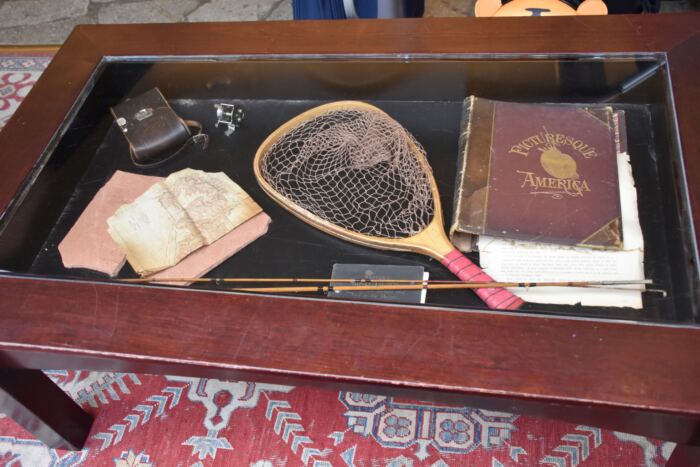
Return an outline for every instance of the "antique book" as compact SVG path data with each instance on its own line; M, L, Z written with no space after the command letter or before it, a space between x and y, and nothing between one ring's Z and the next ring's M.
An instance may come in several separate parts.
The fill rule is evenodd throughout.
M260 208L246 192L222 173L208 173L187 168L171 175L161 182L154 185L133 202L120 207L107 221L109 234L125 253L128 261L138 274L147 276L173 266L194 251L217 240L252 217L261 212Z
M132 202L153 185L163 180L161 177L149 176L117 171L99 191L58 246L63 265L68 268L85 268L105 273L112 277L116 276L126 261L126 255L119 246L113 241L108 232L107 219L121 206ZM153 278L200 277L267 232L270 220L267 214L261 211L210 245L201 248L186 257L173 267L158 272ZM167 282L171 285L187 285L187 282L178 283Z
M616 144L621 206L622 229L624 233L623 249L619 250L607 250L509 240L487 236L479 236L478 241L481 267L496 280L520 282L535 281L639 280L644 279L644 241L638 214L637 195L627 148L623 112L615 112L614 116L616 135ZM579 303L585 306L610 306L642 309L642 295L637 286L629 286L629 290L623 290L622 285L613 289L598 288L554 287L525 289L519 288L510 290L527 302L571 305Z
M449 234L457 246L467 250L470 235L483 235L529 241L619 250L622 245L622 238L613 111L611 107L602 105L548 104L524 104L495 101L471 96L464 103L464 132L460 141L453 219Z

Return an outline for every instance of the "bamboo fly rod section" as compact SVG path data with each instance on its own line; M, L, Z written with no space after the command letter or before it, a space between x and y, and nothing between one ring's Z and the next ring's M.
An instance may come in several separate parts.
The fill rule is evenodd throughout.
M148 278L134 278L116 279L117 281L131 283L151 283L184 282L215 283L219 284L226 283L334 283L338 282L351 283L414 283L418 284L427 283L454 283L458 284L463 282L456 280L424 280L418 279L414 280L410 279L368 279L346 278L166 278L150 277Z
M542 282L474 282L466 284L458 280L382 279L330 278L167 278L149 277L147 278L133 278L115 279L116 281L128 283L165 283L169 282L208 283L220 284L229 283L351 283L357 286L362 284L371 286L373 291L380 286L375 284L414 284L422 287L426 285L466 285L458 288L518 287L554 286L571 287L602 286L631 285L643 285L652 283L650 279L638 280L594 281Z
M148 278L116 279L121 282L132 283L155 283L184 282L209 283L217 285L251 283L315 283L316 285L296 286L265 286L243 287L235 286L226 290L242 292L275 293L327 293L333 291L388 291L419 290L423 289L434 290L473 289L503 287L512 288L555 287L571 287L604 288L614 290L623 290L660 293L665 294L663 290L640 288L626 288L618 286L631 285L645 286L653 282L649 280L586 281L546 282L466 282L451 280L412 280L332 278L160 278L152 277ZM322 282L327 285L317 285Z
M244 292L285 293L306 293L310 292L325 293L332 291L388 291L411 290L420 290L424 289L433 290L472 289L502 287L524 288L541 287L591 287L612 288L619 285L644 285L650 283L646 281L600 281L596 282L584 281L580 282L478 282L466 283L462 282L448 283L424 283L384 285L373 285L369 284L357 285L332 285L280 287L237 287L229 290ZM629 289L623 288L621 290L644 291L644 289Z

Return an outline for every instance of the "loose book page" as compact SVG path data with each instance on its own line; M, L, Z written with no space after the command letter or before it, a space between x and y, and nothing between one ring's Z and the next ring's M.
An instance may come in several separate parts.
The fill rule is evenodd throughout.
M478 241L481 266L494 280L523 282L558 281L644 280L644 245L637 207L637 195L628 154L620 152L617 156L621 204L621 212L624 247L623 251L606 251L538 243L523 242L480 236ZM536 287L531 289L514 288L510 290L527 302L557 304L573 304L580 303L585 306L606 306L642 308L642 295L638 290L610 290L595 288ZM633 289L640 286L624 286Z
M260 207L253 201L245 191L222 172L210 173L188 169L170 175L164 182L167 189L174 197L178 205L186 212L188 217L204 240L205 244L210 244L239 225L243 222L261 211Z

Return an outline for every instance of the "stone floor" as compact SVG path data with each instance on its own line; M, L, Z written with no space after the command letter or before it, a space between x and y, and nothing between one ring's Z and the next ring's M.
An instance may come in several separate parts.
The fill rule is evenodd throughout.
M168 22L233 21L274 20L292 20L292 0L0 0L0 44L61 44L76 24ZM466 16L472 12L474 0L426 0L426 16Z
M61 44L76 24L91 24L151 22L243 21L266 20L292 20L292 11L291 0L0 0L0 44ZM427 0L426 5L426 16L464 16L473 11L473 0Z
M0 44L61 44L76 24L81 24L223 21L286 20L292 19L292 0L0 0ZM425 0L425 16L439 17L472 15L475 0ZM679 11L696 8L698 0L664 0L662 11Z

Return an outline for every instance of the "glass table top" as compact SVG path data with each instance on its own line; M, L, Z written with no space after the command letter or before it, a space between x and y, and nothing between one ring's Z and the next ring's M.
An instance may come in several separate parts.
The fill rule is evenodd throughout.
M149 58L116 57L103 60L74 113L65 121L56 146L39 160L39 170L2 219L0 238L0 269L16 273L81 280L107 279L93 270L64 268L57 246L104 183L118 170L162 177L187 167L212 172L222 171L249 193L272 219L268 233L211 271L206 277L329 277L335 263L361 263L423 266L433 280L453 280L452 274L437 261L416 254L372 249L329 236L297 220L268 197L254 178L252 159L263 140L284 122L312 107L337 100L361 100L380 107L406 128L425 149L440 192L446 225L451 219L463 99L470 95L506 101L540 103L606 103L625 112L630 157L638 196L638 210L645 243L645 273L666 295L644 294L644 309L526 304L520 312L599 319L619 319L686 324L697 323L695 242L687 215L686 189L666 66L661 55L650 54L635 56L618 55L553 57L473 56L382 56L264 58L247 57ZM115 124L109 107L157 86L180 117L201 122L211 139L206 152L190 146L170 162L151 169L133 166L126 141ZM426 306L448 307L455 310L485 309L483 304L470 290L429 291ZM229 136L216 126L216 103L235 103L246 110L243 126ZM118 278L137 277L127 262ZM189 286L221 291L217 285L201 284ZM467 255L478 262L478 252Z

